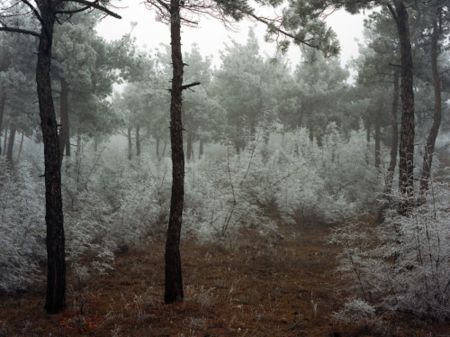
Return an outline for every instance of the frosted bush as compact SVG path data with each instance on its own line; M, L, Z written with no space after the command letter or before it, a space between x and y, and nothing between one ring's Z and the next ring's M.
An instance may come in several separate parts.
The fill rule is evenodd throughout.
M360 299L353 299L346 303L345 303L343 308L339 311L334 314L334 318L338 321L346 323L359 324L367 324L371 322L375 317L375 308L365 301Z
M341 229L335 235L334 239L345 247L344 253L341 257L341 270L351 278L357 289L366 299L383 306L387 309L404 311L413 313L419 316L442 320L450 318L450 229L448 225L449 211L449 186L445 184L434 185L433 192L426 204L416 209L407 217L391 214L382 226L372 229L366 229L361 226L357 231L366 231L367 236L356 239L354 226Z

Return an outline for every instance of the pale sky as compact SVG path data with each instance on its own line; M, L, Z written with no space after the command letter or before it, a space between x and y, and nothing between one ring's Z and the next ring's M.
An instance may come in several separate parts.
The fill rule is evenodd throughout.
M220 64L220 51L224 49L224 45L231 40L245 43L249 27L253 27L260 41L260 46L262 53L270 56L274 55L276 48L275 44L263 42L266 28L263 24L246 20L233 24L233 29L228 29L220 22L212 18L205 17L200 20L198 27L194 28L188 27L183 27L182 40L184 50L189 50L193 44L197 43L202 54L212 56L216 65ZM129 4L127 8L121 8L116 10L122 17L122 21L109 17L105 18L99 25L97 29L100 34L109 40L118 39L131 30L131 22L137 22L137 27L132 31L140 47L155 49L162 43L167 45L170 43L169 26L157 21L155 11L147 10L140 0ZM337 34L341 45L341 60L344 65L358 54L358 40L362 40L363 34L363 15L351 15L343 11L337 11L328 17L327 21ZM292 64L297 64L300 56L298 47L291 45L288 54Z

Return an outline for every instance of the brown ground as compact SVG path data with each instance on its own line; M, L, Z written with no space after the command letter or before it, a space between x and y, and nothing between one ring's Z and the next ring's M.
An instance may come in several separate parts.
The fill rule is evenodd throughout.
M376 336L415 337L450 336L450 325L433 323L400 316L389 318L381 323L382 328L342 326L334 322L331 316L344 302L347 295L344 282L335 271L338 248L327 244L328 228L284 229L285 233L296 233L269 240L259 236L253 231L249 230L242 234L236 246L231 248L216 245L185 242L182 248L185 283L185 303L167 306L162 303L163 285L163 242L159 240L151 243L146 249L135 250L118 257L114 271L109 275L95 276L88 281L88 286L71 279L71 290L68 295L68 309L63 315L49 316L43 312L42 294L29 294L16 298L0 298L0 337L74 336L143 337L149 336L168 337L217 337L221 336L272 337L351 337Z

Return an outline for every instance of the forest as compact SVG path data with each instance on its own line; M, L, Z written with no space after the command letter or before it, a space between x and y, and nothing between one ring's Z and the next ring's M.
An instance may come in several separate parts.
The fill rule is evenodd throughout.
M149 27L163 23L169 38L156 48L140 45L134 31L142 23L131 21L128 32L117 39L105 39L98 26L106 19L127 20L125 8L135 0L0 0L0 337L83 336L154 337L449 337L450 329L450 0L143 0L138 3ZM223 41L219 57L202 52L205 41L184 45L185 29L199 26L206 17L230 29L239 22L251 22L250 28L236 32L245 39ZM327 20L337 12L364 18L358 53L348 62L342 62L340 38ZM265 27L264 43L274 45L274 54L265 53L256 27ZM291 50L299 51L299 58L289 56Z

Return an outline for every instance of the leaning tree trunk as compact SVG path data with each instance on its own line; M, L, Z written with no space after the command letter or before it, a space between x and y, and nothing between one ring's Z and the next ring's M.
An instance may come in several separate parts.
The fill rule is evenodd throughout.
M63 220L63 212L61 192L61 174L58 129L52 94L51 79L50 73L51 69L53 33L55 18L54 8L50 1L38 2L41 14L41 35L39 41L36 75L37 89L42 133L44 148L45 182L46 212L47 238L46 239L48 260L47 271L47 291L45 309L50 314L61 312L65 306L65 275L66 271L65 258L65 242Z
M413 84L413 63L412 50L410 37L409 18L407 8L402 0L394 0L395 8L395 18L398 31L400 46L401 70L401 90L402 110L399 153L400 153L399 168L399 188L402 195L402 200L399 206L399 214L407 215L414 205L414 150L415 128L415 106Z
M430 57L431 55L431 65L434 93L434 110L433 123L428 136L424 153L420 187L420 196L421 202L425 201L426 196L429 186L429 181L431 174L431 169L436 140L439 132L442 115L442 86L438 63L440 30L439 23L441 12L441 8L439 8L433 20L433 27Z
M4 132L3 146L4 152L3 150L3 155L6 155L6 151L8 132L8 127L9 126L5 125Z
M64 150L67 156L70 156L70 123L68 111L69 106L68 99L69 91L67 83L65 79L60 79L60 113L61 125L59 137L60 156L61 162L63 159Z
M127 131L128 149L128 160L131 160L133 155L132 152L132 136L131 131L132 133L132 129L130 126Z
M20 141L18 153L16 158L16 162L19 162L22 152L23 148L24 139L24 135L25 134L21 133L21 139Z
M6 151L6 157L8 162L12 163L13 161L13 153L15 141L16 131L17 131L16 127L14 123L11 123L10 125L10 129L8 141L8 145Z
M183 63L181 47L181 33L180 4L179 0L170 0L170 11L171 19L170 23L171 37L171 55L173 67L173 74L171 92L170 119L170 130L172 165L172 176L173 180L172 185L170 213L167 233L165 259L165 303L171 303L184 300L181 261L180 247L180 242L184 197L184 154L183 147L182 104L183 76Z

